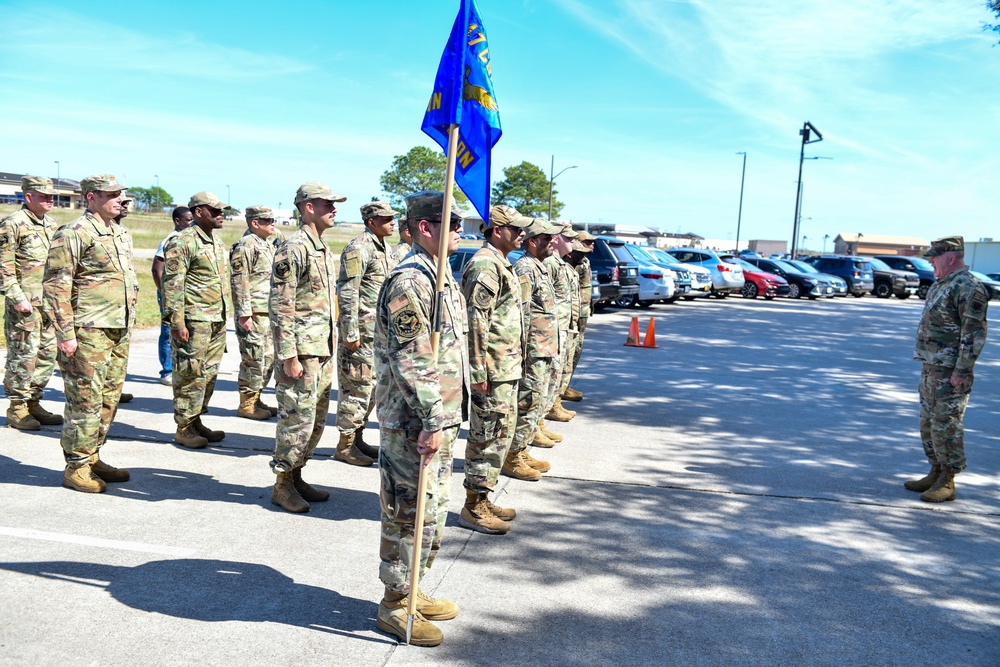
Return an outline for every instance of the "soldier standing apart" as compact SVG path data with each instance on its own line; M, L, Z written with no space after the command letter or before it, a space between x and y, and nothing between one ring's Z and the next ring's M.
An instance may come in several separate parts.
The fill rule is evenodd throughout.
M64 381L66 406L61 438L66 465L62 485L82 492L99 493L105 490L107 482L125 482L131 477L127 470L114 468L101 460L99 454L116 411L126 372L131 330L135 320L138 286L132 262L132 239L128 230L113 220L120 214L123 186L110 174L87 177L81 181L81 190L88 209L83 216L61 227L53 236L44 276L43 291L45 315L53 322L58 347L57 360Z
M342 252L337 287L339 309L337 358L338 388L337 424L340 434L335 458L352 465L371 466L378 455L378 450L364 442L363 431L372 408L375 385L374 369L374 347L375 309L379 292L390 270L396 263L387 251L385 240L394 230L394 216L399 214L387 202L377 201L364 204L360 209L366 230L350 241Z
M172 220L175 228L159 244L152 263L152 275L157 291L157 299L162 319L163 309L162 281L165 259L165 246L182 231L191 225L193 218L190 209L184 206L177 206L172 213ZM171 375L172 367L170 336L170 327L167 321L161 319L160 333L158 341L158 356L161 367L159 383L170 387L172 383Z
M469 332L468 338L471 393L470 425L465 454L465 474L466 502L458 518L461 526L488 534L504 534L510 530L509 521L516 517L516 510L495 506L487 495L494 490L516 427L518 382L522 374L523 352L523 311L521 301L521 284L507 258L508 253L521 246L525 228L532 222L510 207L499 205L491 208L489 226L483 229L487 242L467 263L463 272L462 289L468 306Z
M276 391L279 409L274 456L270 465L276 476L271 502L290 512L300 513L309 511L309 502L325 502L331 496L327 490L314 488L302 479L302 469L311 457L324 431L329 406L336 341L334 302L334 258L321 235L333 226L336 212L335 203L346 201L345 197L335 195L328 186L318 182L308 182L299 187L294 200L300 215L300 226L276 252L272 273L269 309L277 362L275 366Z
M554 366L554 374L545 419L566 422L575 417L576 412L562 407L560 393L562 388L563 374L569 362L568 355L575 340L576 331L574 324L574 301L578 299L578 289L574 286L575 272L562 258L570 251L571 235L575 238L575 233L569 227L556 223L557 232L553 235L551 255L545 259L545 267L552 281L555 295L556 313L559 332L559 350Z
M551 468L547 462L534 459L527 451L528 445L537 443L536 435L545 410L554 377L554 367L559 350L554 289L543 262L552 252L551 243L553 234L560 229L541 219L533 219L525 231L523 246L526 252L514 265L514 270L521 281L525 331L522 375L518 387L518 409L514 436L501 470L504 475L527 481L537 481Z
M923 363L919 388L921 437L924 451L931 465L930 471L924 478L908 481L903 485L909 490L921 492L921 500L937 503L956 500L955 475L966 468L963 419L974 380L973 367L985 344L987 333L987 311L989 295L983 284L972 275L964 261L964 240L960 235L936 239L924 254L933 264L936 281L929 289L917 332L914 358Z
M399 220L397 225L399 233L400 242L391 250L391 257L392 265L398 264L412 249L412 238L411 231L408 219L403 215Z
M582 352L586 327L592 311L592 271L588 255L593 252L595 237L584 231L579 231L571 245L572 249L566 261L576 270L579 283L580 305L580 313L577 326L578 332L575 346L571 359L570 382L578 365ZM562 400L581 401L584 394L568 385L561 394Z
M43 314L42 283L50 245L57 226L48 213L52 209L56 192L50 179L36 176L25 176L21 179L24 203L21 209L0 221L0 292L5 298L5 333L7 344L7 358L3 387L10 402L6 415L8 426L21 430L39 430L41 425L57 425L63 423L63 418L44 409L39 402L54 370L56 353L56 340L52 324Z
M211 192L202 191L192 196L188 205L193 215L194 223L175 237L165 248L164 292L166 296L163 319L170 323L172 339L174 418L177 425L174 442L191 449L204 448L208 442L220 442L225 436L224 432L209 429L201 423L201 417L207 410L213 394L219 367L226 346L226 319L231 310L228 256L224 245L213 233L224 224L224 210L233 210Z
M381 484L380 499L381 510L380 577L386 590L377 612L377 627L404 640L406 635L408 594L418 595L411 643L422 646L436 646L443 641L443 632L429 621L452 619L460 613L456 604L448 600L431 598L420 590L409 591L409 567L418 567L421 579L439 552L447 511L454 444L464 417L468 385L467 324L464 299L449 270L444 277L444 291L437 316L441 323L437 357L431 346L440 234L448 234L448 253L457 249L462 220L453 208L447 223L442 223L444 193L425 191L407 198L407 219L412 224L413 251L391 272L378 299L375 335L376 395L381 441L379 464ZM427 490L420 562L411 564L420 465L427 464Z
M253 420L264 420L277 415L278 409L265 405L261 400L261 394L271 378L274 364L273 340L268 312L268 303L275 246L269 239L274 233L274 215L270 208L263 206L246 207L245 214L248 229L232 247L230 255L231 283L236 333L241 356L238 379L240 401L237 416Z

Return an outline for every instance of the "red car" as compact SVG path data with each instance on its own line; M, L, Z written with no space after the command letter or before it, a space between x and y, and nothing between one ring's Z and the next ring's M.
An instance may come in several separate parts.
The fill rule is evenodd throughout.
M783 278L774 274L763 271L756 266L740 259L726 257L725 261L738 264L743 270L745 281L741 291L742 297L752 299L760 295L769 301L777 296L789 295L790 289L788 282Z

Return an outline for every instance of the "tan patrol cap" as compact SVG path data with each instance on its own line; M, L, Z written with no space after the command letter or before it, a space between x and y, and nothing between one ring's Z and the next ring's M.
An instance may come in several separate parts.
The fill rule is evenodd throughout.
M440 191L428 191L419 192L408 196L406 216L414 223L424 220L440 222L444 204L444 193ZM464 218L452 199L451 218L454 221Z
M588 232L584 230L577 231L577 241L581 242L588 241L595 241L596 237Z
M490 209L489 218L489 226L493 227L506 226L511 226L519 228L527 228L531 223L531 218L523 216L514 208L506 205L495 205Z
M395 217L401 213L393 209L389 203L385 201L372 201L361 206L360 210L363 222L375 217Z
M257 219L258 220L274 220L274 213L269 207L261 205L247 207L245 210L245 218L247 222Z
M235 210L231 206L221 201L220 198L213 193L206 191L201 191L191 196L188 204L188 208L193 209L198 206L206 206L217 209L224 210Z
M81 191L84 196L91 192L122 192L127 187L118 183L115 176L111 174L100 174L86 177L80 183L81 187Z
M578 233L573 228L571 223L564 223L559 233L566 238L571 239L575 239L578 237ZM554 223L558 225L561 223Z
M542 234L546 234L553 235L561 233L561 226L552 225L549 221L538 218L533 218L530 223L525 229L525 236L529 239Z
M22 176L22 192L34 191L44 195L56 195L57 193L53 186L53 182L50 178L35 176L26 176Z
M334 202L344 202L348 198L336 194L326 185L318 181L312 181L304 184L299 187L295 195L294 204L297 204L308 201L318 199L328 200Z
M571 250L587 254L594 252L594 247L591 245L586 245L578 238L571 240Z
M929 257L939 256L947 252L953 251L964 252L964 238L961 236L950 236L937 239L932 242L930 248L922 256Z

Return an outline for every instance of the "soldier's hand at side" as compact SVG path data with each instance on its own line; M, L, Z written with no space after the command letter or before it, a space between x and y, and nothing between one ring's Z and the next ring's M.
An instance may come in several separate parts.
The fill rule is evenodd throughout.
M238 324L243 330L248 332L252 330L252 325L251 316L243 316L238 318Z
M77 340L75 338L70 340L61 341L57 343L58 350L68 357L72 357L78 348Z
M179 341L183 343L188 343L190 338L189 330L184 326L183 328L172 330L172 335Z
M301 378L303 373L303 368L297 356L292 358L286 359L283 363L283 370L284 374L295 379Z
M488 380L481 383L475 383L471 384L472 389L481 395L485 395L490 393L491 386Z
M442 430L430 432L425 430L421 430L418 436L417 443L417 451L423 458L422 465L427 465L432 457L440 448L442 440Z
M968 382L968 378L963 377L956 374L952 374L950 378L950 383L952 387L957 388Z
M33 312L33 307L29 300L23 300L16 305L15 309L19 312L27 314Z
M358 350L360 346L360 339L358 340L347 342L345 340L344 345L346 349L353 352Z

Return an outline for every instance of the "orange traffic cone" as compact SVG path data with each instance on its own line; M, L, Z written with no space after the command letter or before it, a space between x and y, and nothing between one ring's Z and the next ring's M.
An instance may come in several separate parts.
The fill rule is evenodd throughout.
M657 346L655 342L655 323L653 318L650 318L646 333L641 347L656 348Z
M638 317L633 315L631 322L625 346L640 346L639 339L639 332Z

